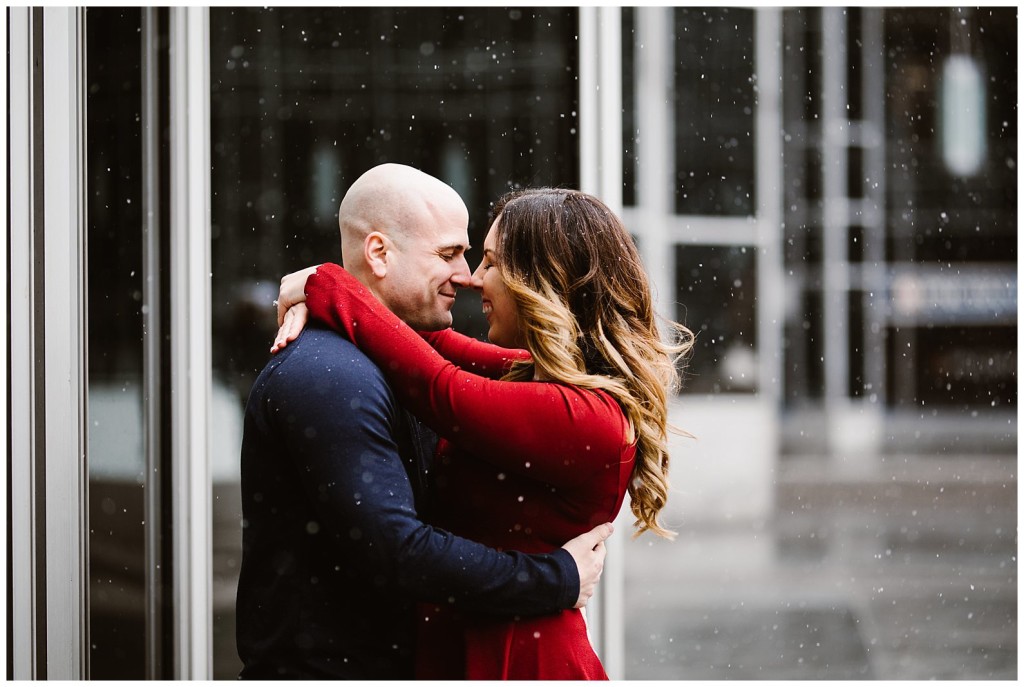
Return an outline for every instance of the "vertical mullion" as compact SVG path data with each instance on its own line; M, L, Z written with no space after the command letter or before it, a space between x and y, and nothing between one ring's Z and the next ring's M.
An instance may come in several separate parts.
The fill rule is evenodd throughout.
M621 7L581 7L579 13L579 89L580 145L580 189L601 198L614 213L622 215L622 161ZM629 509L624 506L616 531L608 541L609 552L605 564L603 581L588 607L588 622L605 669L611 679L622 679L624 672L624 654L623 599L624 593L623 524Z
M847 88L846 9L826 6L822 11L822 37L835 45L823 53L822 132L823 224L823 270L824 339L825 406L831 423L836 422L845 405L848 391L848 305L846 295L848 284L847 243L848 237L847 160L849 139L848 130L849 123L845 108Z
M31 292L30 348L32 360L29 368L32 376L30 387L31 429L32 566L33 595L31 601L33 605L34 679L47 679L47 644L46 517L45 352L45 252L43 242L45 231L45 194L46 184L43 161L44 123L43 67L44 63L43 9L34 7L30 29L32 34L31 121L31 142L30 163L32 228L29 260L31 267L29 287Z
M755 10L755 72L757 76L756 131L755 152L758 237L757 294L757 312L760 370L758 395L771 401L773 408L780 408L782 404L783 370L782 329L785 318L784 308L785 296L782 225L783 221L783 154L781 134L782 130L782 10L778 8L760 8Z
M884 8L874 7L862 9L864 39L861 89L865 104L865 116L870 142L865 144L866 172L872 183L865 185L865 193L872 218L867 224L864 248L864 310L867 322L864 328L865 380L871 387L868 399L873 394L877 396L876 408L880 409L885 407L887 397L885 365L885 343L881 333L885 328L886 258L885 251L886 229L886 162Z
M621 7L598 7L598 51L597 56L599 92L598 105L600 128L598 133L599 177L595 192L612 211L621 217L623 196L622 149L622 32ZM607 542L609 550L604 569L604 592L600 594L601 607L600 622L604 663L610 679L623 679L625 675L624 622L625 569L624 558L625 534L631 523L628 493L616 522L616 529Z
M146 677L151 680L163 678L163 606L164 572L167 568L162 559L163 510L162 433L162 319L164 314L161 299L161 214L160 191L163 161L160 154L161 120L160 116L159 39L158 8L142 8L141 66L142 98L141 108L142 124L143 301L143 409L145 468L144 506L145 518L145 627Z
M209 25L207 8L177 7L170 9L170 149L171 241L170 245L171 307L170 319L172 392L171 410L172 426L174 582L176 678L182 679L209 679L212 672L211 641L212 610L211 595L211 494L208 429L211 382L210 251L210 210Z
M41 8L9 8L8 42L9 50L8 81L8 201L7 286L8 319L5 340L9 374L6 419L8 423L8 560L10 609L8 618L9 679L25 680L45 678L45 662L37 657L37 647L45 651L45 642L38 642L40 617L36 615L36 598L41 593L45 602L45 585L37 585L36 566L36 524L43 522L36 519L34 377L35 359L34 316L34 232L39 228L34 211L34 196L38 186L33 178L35 149L36 81L35 67L39 60Z
M580 190L594 192L598 185L599 178L598 171L600 163L598 145L600 124L598 103L599 71L597 64L597 54L600 48L597 36L597 7L581 7L578 14L579 28L578 35L579 55L578 96L579 102L580 150Z
M44 387L33 390L43 398L45 442L45 477L46 679L81 679L88 675L87 551L88 541L85 399L85 228L84 45L84 8L43 8L43 137L42 164L45 189L42 247L47 266L42 277L46 306L43 313Z
M673 42L674 22L673 9L669 7L638 7L636 11L638 48L636 53L637 81L636 92L644 97L638 98L637 127L639 133L637 144L637 201L640 232L639 247L651 283L656 311L663 317L675 320L675 265L671 258L672 248L669 232L670 220L672 216L674 147L668 143L676 138L671 124L673 117Z

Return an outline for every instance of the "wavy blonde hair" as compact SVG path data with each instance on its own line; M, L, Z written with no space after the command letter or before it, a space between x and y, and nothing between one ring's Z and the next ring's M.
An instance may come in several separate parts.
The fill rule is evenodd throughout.
M540 187L507 193L494 206L491 220L496 219L496 265L518 308L519 328L533 361L517 363L504 378L512 380L548 379L609 393L621 406L637 439L636 460L628 489L637 537L647 530L669 539L675 534L661 525L658 518L669 493L668 398L680 388L682 367L693 346L693 334L682 324L666 320L670 333L668 342L659 333L647 276L634 242L619 218L599 199L580 191Z

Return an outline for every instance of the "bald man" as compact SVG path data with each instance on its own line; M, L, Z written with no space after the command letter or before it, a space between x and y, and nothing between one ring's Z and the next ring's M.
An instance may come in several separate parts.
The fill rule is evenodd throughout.
M242 450L243 550L236 609L238 651L244 665L239 677L259 679L412 679L415 601L454 603L468 609L506 615L530 615L583 606L594 591L604 558L603 540L611 531L604 525L545 556L501 552L426 525L416 515L428 498L426 476L437 437L397 404L382 375L372 362L340 334L309 324L300 336L271 359L254 384L246 408ZM459 195L445 183L410 167L385 163L366 172L348 190L338 210L343 264L389 308L417 330L432 331L449 327L457 287L469 286L467 210Z

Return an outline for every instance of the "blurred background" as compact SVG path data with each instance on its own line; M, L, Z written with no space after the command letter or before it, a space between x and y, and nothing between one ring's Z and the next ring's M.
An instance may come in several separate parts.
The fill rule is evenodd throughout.
M604 27L615 31L596 82L585 73L581 8L218 8L210 9L213 359L212 435L214 676L233 679L240 667L234 644L234 597L240 554L239 448L243 405L275 332L274 298L283 273L340 257L336 212L346 188L366 169L384 161L408 163L451 183L470 207L471 266L478 260L490 202L512 187L543 185L581 187L595 174L587 142L588 98L602 87L618 95L612 125L600 127L604 179L613 178L611 198L640 246L663 315L683 322L698 334L685 389L673 402L673 421L689 434L672 439L673 490L666 518L678 539L619 536L610 549L620 572L621 675L625 679L1013 679L1017 677L1017 8L851 8L604 8ZM141 139L139 119L142 9L88 9L89 261L89 330L91 671L94 679L146 676L143 426L142 281ZM487 330L474 295L457 299L455 328L481 338Z

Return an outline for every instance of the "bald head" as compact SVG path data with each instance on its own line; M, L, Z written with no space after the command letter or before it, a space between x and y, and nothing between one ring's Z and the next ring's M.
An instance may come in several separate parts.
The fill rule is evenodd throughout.
M445 183L412 167L390 163L372 168L357 179L347 191L339 209L343 266L390 309L410 325L422 330L434 330L452 326L451 310L457 288L471 285L471 276L464 256L468 247L468 210L458 193Z
M346 192L339 209L339 220L343 265L357 276L364 268L363 252L365 239L373 232L379 232L400 243L410 236L418 236L430 230L441 218L455 214L465 214L468 225L468 212L463 201L456 191L444 182L413 167L392 163L385 163L372 168L359 177Z

